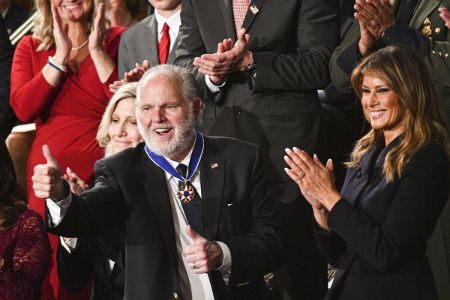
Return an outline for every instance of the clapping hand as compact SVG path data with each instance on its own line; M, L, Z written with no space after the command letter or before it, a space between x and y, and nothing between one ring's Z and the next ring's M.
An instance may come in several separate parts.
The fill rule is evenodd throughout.
M355 8L355 12L354 16L358 20L360 28L360 40L358 45L361 55L366 56L374 46L376 42L380 40L382 35L386 29L395 24L395 17L393 8L389 1L390 0L356 0L354 8Z
M331 159L328 160L326 166L324 166L315 154L312 159L306 152L294 147L293 149L286 149L287 156L285 156L285 161L291 169L286 169L287 174L297 183L302 193L314 208L320 208L319 203L330 212L332 208L342 197L336 189L334 180L333 163Z
M105 17L105 4L101 2L98 5L97 9L97 13L94 20L94 24L92 32L90 33L89 40L89 44L88 44L90 52L99 51L104 51L103 44L105 40L106 36Z
M238 31L238 38L235 44L232 39L224 39L218 46L217 52L213 54L204 54L199 57L196 57L193 64L198 68L199 72L209 76L211 81L215 84L221 84L229 74L235 71L243 71L247 65L249 65L253 60L252 53L247 49L250 38L249 34L246 34L245 28Z
M449 9L445 7L440 7L442 8L439 8L441 18L444 20L446 27L448 27L450 30L450 13Z
M115 81L114 83L110 84L109 88L112 93L115 93L119 88L127 83L132 82L138 82L142 77L147 70L150 69L150 64L148 60L144 60L142 64L136 63L136 67L133 69L129 71L124 73L124 79L119 81Z
M53 35L55 44L56 52L54 58L57 62L64 65L67 61L72 47L72 43L68 35L68 24L63 24L60 16L54 4L51 4L51 9L53 21Z

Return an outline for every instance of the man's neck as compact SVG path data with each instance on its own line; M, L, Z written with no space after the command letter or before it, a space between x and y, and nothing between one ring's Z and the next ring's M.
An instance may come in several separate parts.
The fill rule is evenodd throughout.
M170 10L166 10L156 9L156 12L165 18L168 19L173 15L180 10L181 10L181 4L174 9Z

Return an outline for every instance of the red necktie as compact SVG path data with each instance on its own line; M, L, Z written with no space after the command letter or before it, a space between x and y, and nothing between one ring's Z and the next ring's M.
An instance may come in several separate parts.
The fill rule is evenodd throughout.
M167 23L164 23L162 31L162 35L161 39L159 43L159 58L160 64L166 64L169 53L170 46L170 42L169 27Z
M241 28L246 14L249 6L250 0L233 0L232 2L234 19L236 32Z

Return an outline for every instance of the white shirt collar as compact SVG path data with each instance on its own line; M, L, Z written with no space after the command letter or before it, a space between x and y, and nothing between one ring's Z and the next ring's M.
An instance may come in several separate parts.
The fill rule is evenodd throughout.
M178 35L180 24L181 26L181 18L180 13L181 15L181 10L179 10L173 14L173 15L168 18L166 18L160 14L159 14L157 10L154 11L156 12L154 12L158 26L158 36L161 34L162 30L164 24L167 23L171 32L172 30L175 35Z

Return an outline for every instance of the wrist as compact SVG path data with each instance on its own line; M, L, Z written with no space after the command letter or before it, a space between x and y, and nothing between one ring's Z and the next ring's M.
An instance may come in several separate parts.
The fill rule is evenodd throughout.
M252 52L247 50L243 57L239 66L239 71L244 71L250 66L254 64L253 55L253 53Z
M56 61L58 64L63 65L65 66L67 63L69 55L60 53L57 51L53 57L54 61Z

